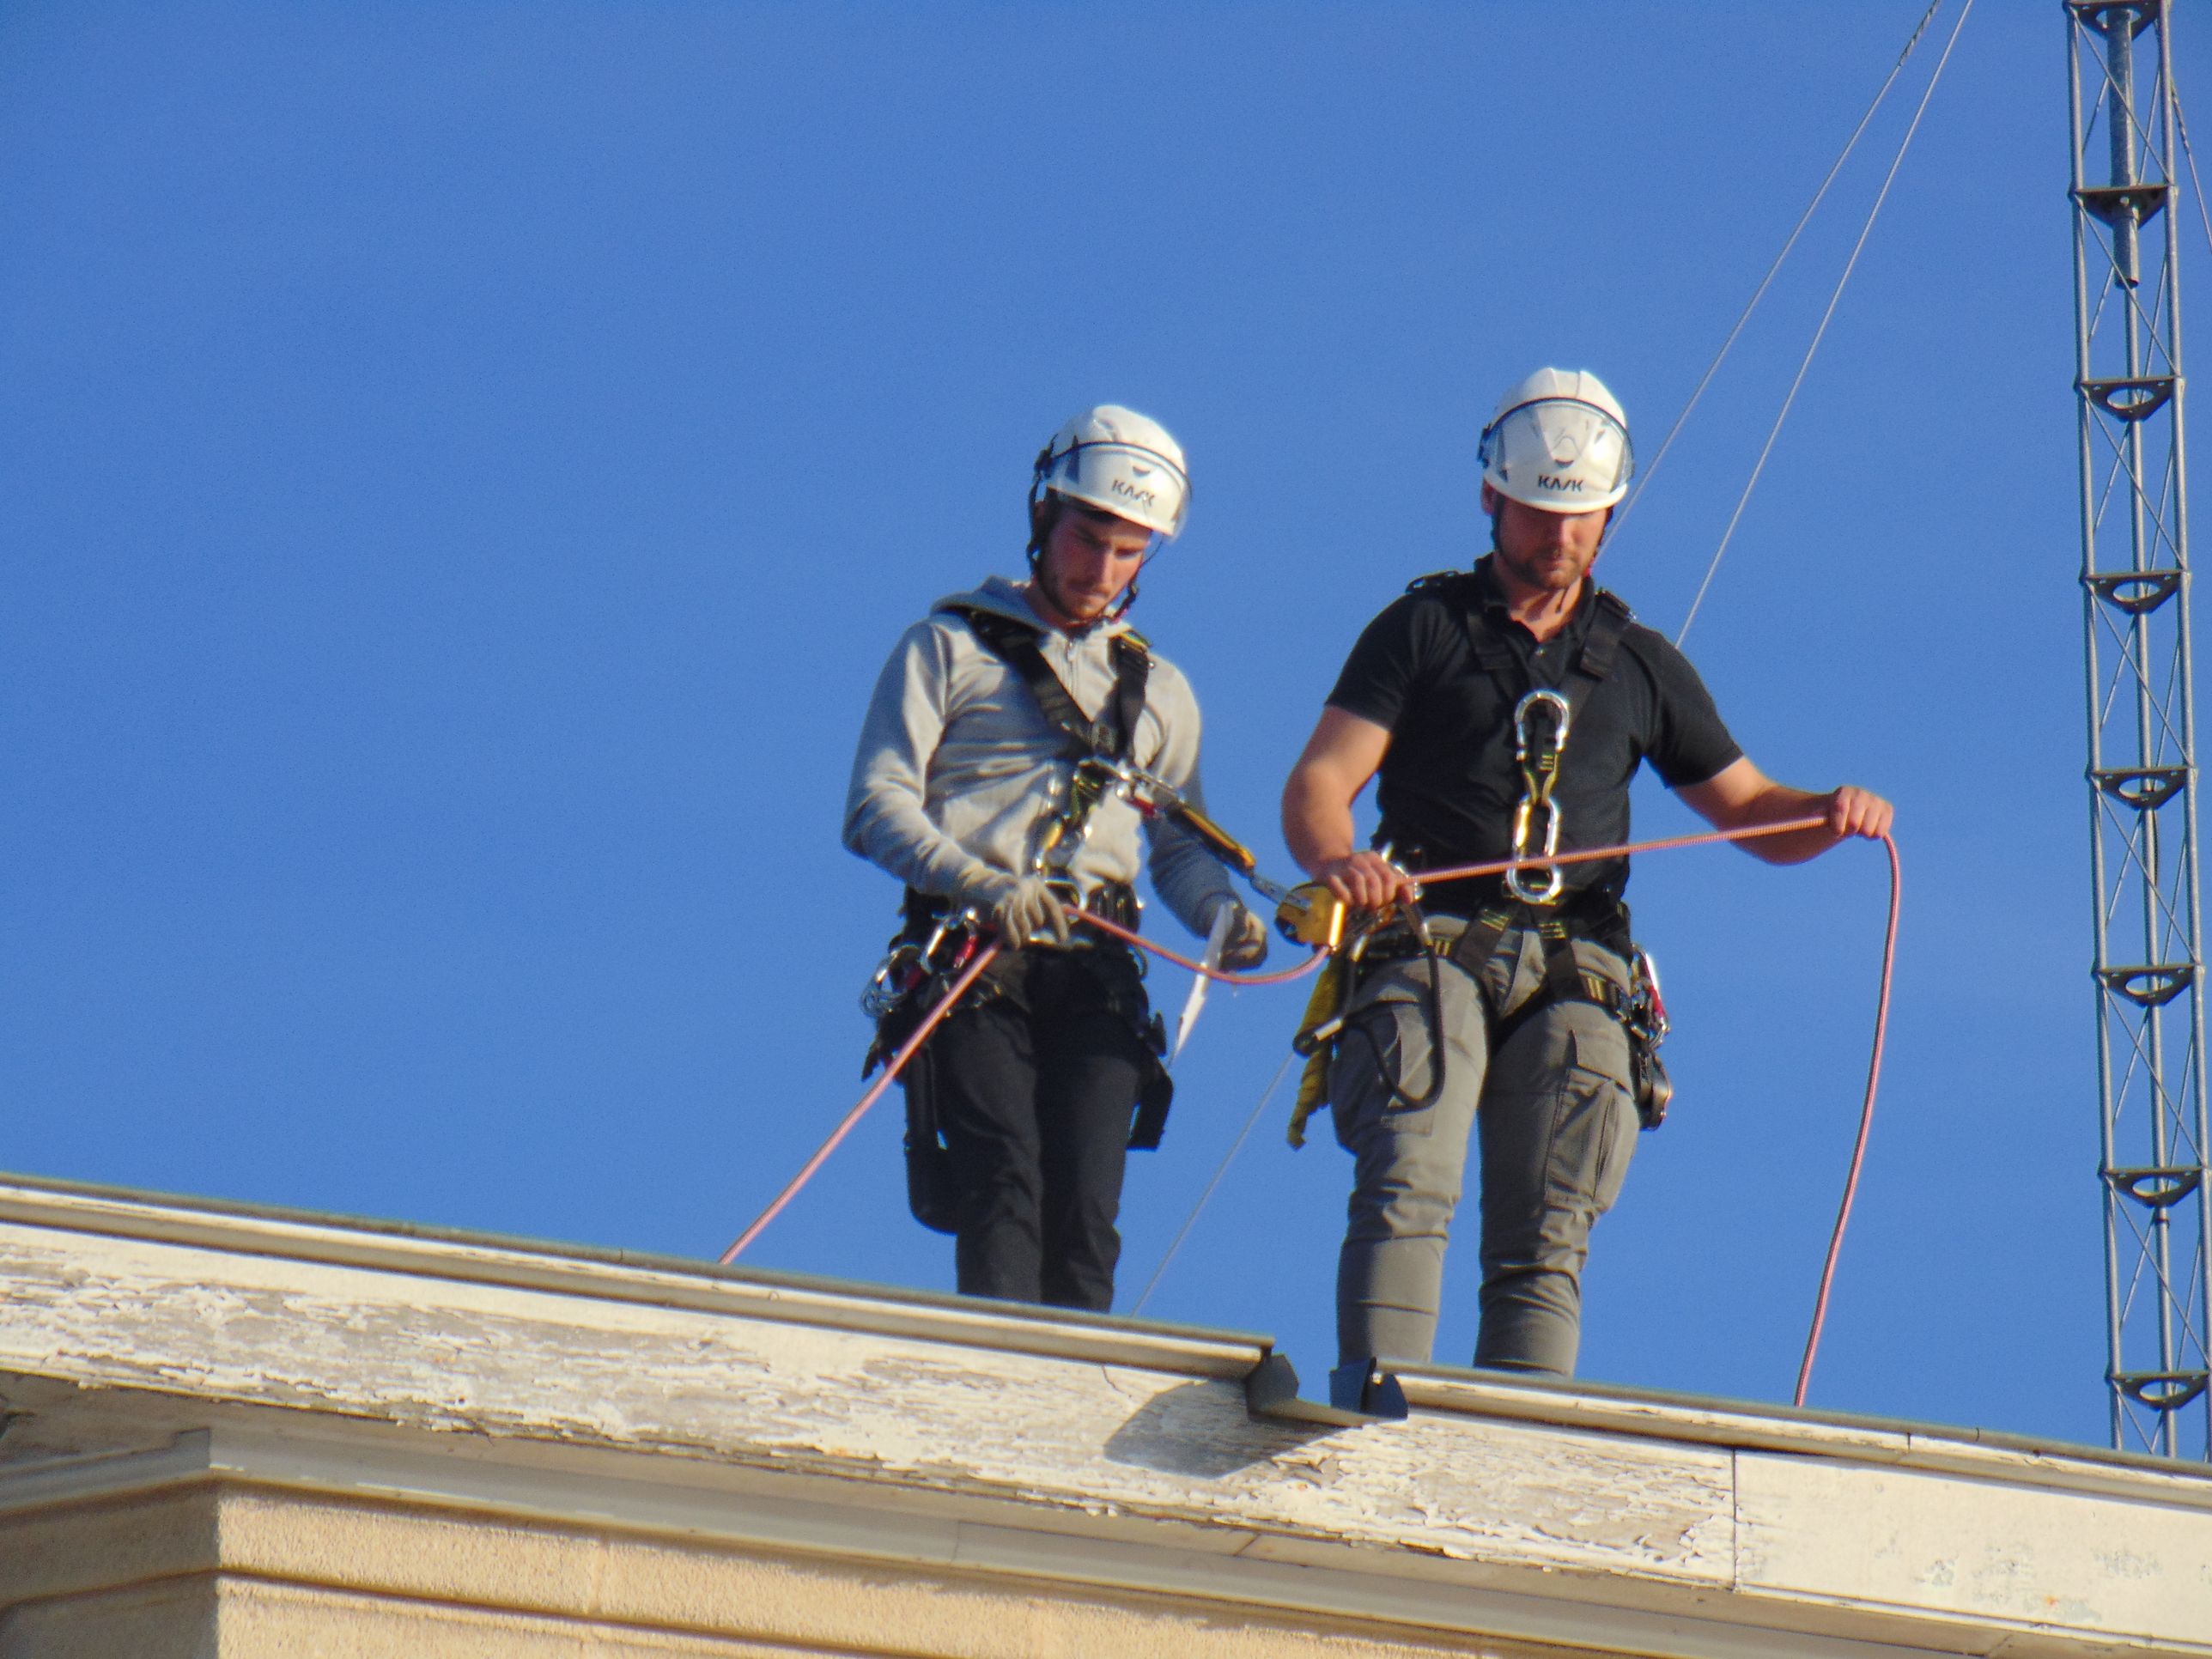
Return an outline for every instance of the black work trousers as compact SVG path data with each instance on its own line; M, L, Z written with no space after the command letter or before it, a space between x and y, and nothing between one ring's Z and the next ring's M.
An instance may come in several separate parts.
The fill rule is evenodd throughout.
M1126 1000L1141 994L1125 955L1112 946L1063 950L1032 946L1010 955L988 974L988 997L951 1013L917 1055L912 1087L926 1088L960 1196L955 1264L961 1293L1106 1311L1110 1308L1120 1241L1116 1223L1134 1103L1151 1058L1140 1043Z

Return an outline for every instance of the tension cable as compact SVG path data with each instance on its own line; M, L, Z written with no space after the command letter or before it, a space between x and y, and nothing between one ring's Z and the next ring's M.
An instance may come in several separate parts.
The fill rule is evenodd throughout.
M1649 466L1644 470L1618 516L1624 521L1656 473L1676 438L1788 258L1944 1L1931 0L1899 55L1723 341L1661 441Z
M1874 227L1973 5L1973 0L1966 0L1853 247L1715 552L1674 641L1678 648L1689 629L1763 471Z

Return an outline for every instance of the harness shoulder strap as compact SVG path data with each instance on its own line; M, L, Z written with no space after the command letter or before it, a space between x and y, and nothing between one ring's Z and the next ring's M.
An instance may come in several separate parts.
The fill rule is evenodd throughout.
M1626 603L1606 589L1595 589L1594 598L1595 609L1574 670L1569 678L1569 701L1579 709L1589 691L1609 675L1616 662L1622 639L1635 617Z
M1410 594L1447 589L1455 584L1473 580L1472 573L1465 568L1443 570L1426 574L1411 581L1405 591Z
M1437 572L1416 579L1406 590L1408 594L1428 594L1438 599L1457 615L1474 656L1482 670L1499 676L1508 687L1508 696L1516 697L1528 688L1518 684L1526 678L1519 658L1509 642L1487 626L1482 617L1474 573L1464 569Z
M1560 689L1575 709L1581 710L1589 692L1613 672L1624 635L1635 618L1626 604L1607 589L1594 589L1595 611L1575 664ZM1445 586L1450 579L1474 580L1466 573L1444 573L1442 577L1423 577L1407 590L1437 591L1440 596L1455 600L1471 649L1480 668L1500 677L1510 696L1516 698L1532 689L1525 663L1511 644L1485 623L1471 592L1450 593Z
M1148 640L1131 629L1115 636L1111 642L1111 654L1115 672L1115 684L1109 705L1113 744L1112 758L1132 759L1152 665Z
M1088 720L1043 656L1036 629L1017 620L979 607L957 604L940 608L966 622L981 642L1020 677L1048 721L1066 735L1064 758L1079 761L1096 755L1119 759L1127 755L1143 705L1151 659L1141 635L1119 635L1111 641L1116 684L1099 721Z

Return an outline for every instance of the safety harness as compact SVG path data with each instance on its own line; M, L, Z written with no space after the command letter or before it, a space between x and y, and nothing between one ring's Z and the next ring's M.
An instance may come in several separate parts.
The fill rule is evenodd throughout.
M1478 983L1507 933L1518 925L1534 928L1542 945L1546 985L1509 1016L1492 1018L1492 1042L1500 1048L1530 1019L1553 1004L1578 1000L1595 1003L1622 1024L1631 1041L1637 1106L1644 1127L1656 1127L1663 1119L1671 1088L1655 1049L1666 1033L1666 1018L1650 959L1631 939L1626 911L1615 895L1599 889L1569 895L1559 866L1507 872L1503 883L1506 901L1480 911L1451 945L1448 956ZM1453 573L1416 581L1409 592L1452 585L1458 591L1441 595L1455 603L1474 660L1517 700L1515 708L1516 762L1524 791L1513 822L1511 857L1537 858L1558 851L1562 815L1553 794L1577 709L1583 709L1615 665L1633 613L1625 601L1604 588L1593 589L1591 617L1575 661L1555 689L1536 684L1533 656L1524 657L1498 629L1482 625L1471 574ZM1629 990L1579 966L1571 943L1578 933L1619 952L1632 970Z
M1085 768L1085 761L1123 762L1131 754L1152 665L1147 641L1133 629L1124 629L1109 641L1115 683L1096 721L1086 717L1044 657L1036 629L1000 613L955 603L940 609L965 621L980 641L1014 671L1047 720L1063 734L1060 758L1074 763L1066 805L1047 824L1032 860L1033 870L1063 887L1066 899L1124 926L1137 925L1135 891L1126 884L1112 881L1085 894L1067 873L1111 781L1110 769ZM956 973L972 953L979 935L973 919L958 911L945 897L908 888L902 906L903 927L861 996L863 1012L880 1024L878 1036L866 1061L868 1072L896 1045L896 1016L928 981Z
M1123 629L1109 641L1115 682L1096 720L1087 719L1044 657L1036 629L1003 614L956 603L942 609L966 622L980 641L1023 681L1048 720L1064 736L1060 758L1077 763L1069 781L1067 804L1047 827L1033 857L1034 872L1073 884L1066 873L1109 788L1107 770L1082 766L1085 760L1126 761L1132 756L1152 665L1148 641L1133 629Z
M1569 893L1559 866L1506 872L1499 899L1476 913L1455 939L1437 938L1419 919L1376 939L1353 957L1376 963L1417 956L1449 960L1480 987L1508 933L1522 927L1534 931L1544 951L1545 984L1508 1015L1486 1006L1493 1053L1543 1010L1560 1002L1593 1002L1621 1024L1631 1042L1636 1104L1644 1128L1658 1127L1672 1091L1656 1050L1668 1026L1650 960L1629 938L1626 906L1602 888ZM1534 661L1480 619L1480 598L1472 572L1446 572L1420 578L1408 586L1408 593L1434 592L1459 615L1475 664L1495 678L1514 703L1515 762L1522 788L1512 820L1510 858L1537 859L1558 853L1563 815L1553 796L1574 715L1612 672L1633 614L1625 602L1601 587L1592 591L1593 614L1573 665L1556 688L1536 684ZM1337 975L1338 1016L1314 1022L1325 1007L1321 984L1295 1047L1310 1056L1291 1121L1291 1144L1301 1144L1304 1121L1326 1096L1328 1045L1345 1030L1354 985L1349 972ZM1577 962L1572 942L1579 935L1619 952L1630 965L1632 985L1627 991ZM1444 1044L1433 1041L1430 1098L1441 1092ZM1404 1099L1394 1079L1384 1082L1402 1105L1425 1103Z
M1132 929L1138 924L1137 895L1127 883L1108 882L1085 892L1072 875L1073 861L1089 832L1095 812L1114 786L1116 767L1132 757L1152 661L1146 639L1125 628L1109 641L1115 682L1096 721L1086 717L1043 655L1036 628L994 611L954 603L940 609L965 621L980 641L1010 668L1064 739L1059 758L1073 763L1065 805L1045 826L1032 858L1032 872L1044 876L1068 902ZM878 1025L864 1064L863 1077L887 1059L915 1028L925 1008L973 957L983 938L976 917L941 896L908 889L902 907L903 927L861 996L862 1009ZM906 1144L910 1207L918 1219L938 1231L957 1231L959 1196L925 1086L908 1091L908 1125ZM1142 1082L1128 1145L1146 1151L1159 1145L1172 1095L1172 1084L1156 1058L1165 1052L1164 1024L1143 1006L1143 958L1130 953L1131 974L1126 1010L1139 1039L1155 1056ZM988 1000L995 993L987 981L969 994L970 1006ZM915 1076L927 1079L929 1057L925 1050Z

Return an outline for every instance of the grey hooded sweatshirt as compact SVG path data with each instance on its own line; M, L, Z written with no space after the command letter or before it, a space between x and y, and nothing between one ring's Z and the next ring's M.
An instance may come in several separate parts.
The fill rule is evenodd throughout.
M1097 719L1115 685L1109 641L1127 625L1105 623L1073 636L1042 625L1018 585L994 575L977 590L948 598L902 636L880 675L860 734L844 814L842 843L918 891L986 902L1006 890L1006 877L1028 873L1042 834L1064 803L1074 767L1063 757L1066 734L1048 721L1025 684L961 619L940 608L956 603L1006 615L1036 629L1044 658L1087 718ZM1156 891L1188 928L1203 935L1221 898L1235 896L1225 870L1188 832L1110 795L1098 805L1069 872L1086 890L1103 882L1133 883L1139 870L1140 827L1150 845L1149 867ZM1131 759L1202 811L1199 710L1188 683L1176 666L1154 653Z

